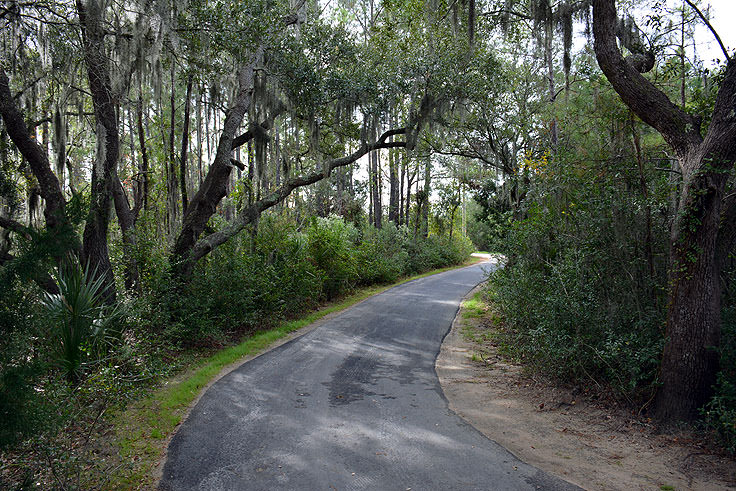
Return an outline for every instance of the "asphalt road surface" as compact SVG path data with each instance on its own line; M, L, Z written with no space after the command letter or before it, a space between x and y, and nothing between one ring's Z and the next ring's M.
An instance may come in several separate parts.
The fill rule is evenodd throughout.
M464 295L483 280L489 262L420 279L398 286L348 309L307 334L247 362L215 383L202 397L171 442L159 488L166 490L192 489L223 490L454 490L577 489L572 485L521 462L502 447L488 439L449 410L434 369L435 359Z

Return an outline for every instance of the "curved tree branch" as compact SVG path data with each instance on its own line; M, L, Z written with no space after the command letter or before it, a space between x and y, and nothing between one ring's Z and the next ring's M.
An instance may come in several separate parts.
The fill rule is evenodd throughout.
M11 139L23 156L28 162L34 175L38 181L41 195L45 202L44 216L48 227L53 228L63 220L63 211L65 202L58 179L51 169L47 155L38 144L31 134L25 122L22 114L17 107L10 91L8 76L0 66L0 115L3 119L7 132Z
M671 102L669 98L648 80L630 63L624 58L617 44L616 35L617 19L614 0L593 0L593 13L594 47L598 63L611 84L626 104L645 122L660 132L682 159L690 149L702 142L697 122L693 118Z
M31 236L29 229L27 227L16 221L5 217L0 216L0 227L1 227L21 235L26 238L30 238Z
M396 148L403 148L407 147L407 142L387 142L388 137L408 133L407 127L384 132L376 142L369 144L364 142L359 149L347 156L325 162L314 172L301 176L289 179L280 187L265 197L246 207L228 227L208 235L197 241L188 257L181 259L186 264L181 264L179 269L185 277L189 275L197 261L202 258L240 232L249 224L255 221L262 212L285 200L293 190L319 181L329 176L330 172L336 168L351 164L370 152L381 149Z

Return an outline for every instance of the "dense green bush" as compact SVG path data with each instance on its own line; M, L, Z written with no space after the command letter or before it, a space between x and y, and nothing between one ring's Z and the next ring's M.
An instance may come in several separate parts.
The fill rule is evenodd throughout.
M415 239L408 229L388 224L380 230L369 227L359 230L337 217L313 218L300 230L286 218L266 215L261 219L256 235L245 234L220 247L198 266L189 285L176 285L167 270L150 272L144 274L144 288L148 293L141 297L133 311L142 332L157 332L157 326L165 326L162 335L167 342L176 346L209 346L225 343L231 338L298 314L324 300L329 300L349 292L358 284L367 285L392 282L403 276L449 265L460 264L468 258L474 248L468 239L457 235L452 238L435 236ZM148 263L165 267L166 261L158 262L148 257Z
M730 306L724 309L722 331L722 343L720 348L721 358L721 368L713 397L703 410L706 424L720 436L725 447L732 453L736 453L736 307Z
M38 340L43 338L43 332L38 303L38 293L33 286L24 288L17 284L9 284L7 288L0 289L0 365L0 443L0 449L13 444L43 430L52 423L53 410L41 391L34 390L43 379L47 371L47 364L42 355Z
M313 217L304 233L309 261L313 263L322 275L323 287L322 291L325 298L331 299L352 288L358 280L358 273L356 268L355 249L354 245L357 239L358 231L351 225L338 218L331 217L327 218Z
M409 261L409 255L405 248L408 241L406 228L397 228L391 222L381 229L367 228L363 230L362 239L356 250L356 259L359 277L362 284L384 283L396 281L400 276L406 274Z
M525 220L518 220L510 230L506 242L509 265L491 276L490 291L505 320L508 350L540 370L567 380L607 384L628 398L648 397L655 386L663 339L664 307L664 286L666 282L666 223L662 220L654 221L654 232L647 239L644 212L646 203L640 195L621 192L616 179L597 179L592 185L583 171L565 173L561 170L545 184L555 189L564 181L567 194L532 199ZM646 250L652 251L648 261Z

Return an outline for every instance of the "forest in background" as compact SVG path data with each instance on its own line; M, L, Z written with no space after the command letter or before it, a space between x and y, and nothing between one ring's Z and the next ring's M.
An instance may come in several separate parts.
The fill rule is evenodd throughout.
M721 437L726 448L736 449L736 329L732 288L736 209L734 182L736 68L724 49L724 61L707 68L692 37L696 25L707 21L706 2L580 1L407 0L338 2L241 0L45 0L30 2L4 0L1 5L0 155L0 446L17 458L3 461L0 479L32 484L39 474L71 488L80 473L72 446L58 438L73 427L82 432L196 358L356 289L467 260L474 247L506 254L506 267L490 277L488 292L503 322L505 349L534 368L569 382L595 386L664 423L689 420ZM646 16L627 17L637 7L648 7ZM575 51L575 32L586 41Z

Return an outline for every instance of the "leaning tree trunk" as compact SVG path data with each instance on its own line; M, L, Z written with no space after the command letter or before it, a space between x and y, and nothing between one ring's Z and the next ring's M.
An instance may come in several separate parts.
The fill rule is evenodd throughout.
M202 184L191 200L183 217L181 230L176 240L172 253L172 265L176 275L183 279L188 278L191 274L194 265L190 256L193 249L209 220L216 211L217 206L227 193L227 187L232 169L231 158L235 135L251 103L254 68L261 61L263 54L263 47L259 47L248 65L241 70L238 77L239 81L239 88L234 101L226 116L214 160Z
M114 101L112 97L107 61L104 51L104 34L101 6L96 0L90 0L85 7L83 0L77 0L76 4L81 26L84 48L84 55L94 107L97 124L97 154L93 164L90 192L90 207L83 235L82 260L98 274L105 277L106 296L109 301L114 301L115 297L114 277L108 251L107 236L113 190L113 178L115 174L119 151L118 125Z
M7 133L28 163L39 184L40 193L45 203L44 214L47 227L51 230L57 229L67 223L64 213L65 201L59 181L51 169L48 156L30 132L10 90L10 83L7 75L0 65L0 115L3 119Z
M106 278L107 301L115 301L114 277L109 257L107 237L112 201L115 205L115 209L121 229L125 262L124 277L126 288L137 289L139 277L135 256L136 241L134 226L138 207L133 211L130 206L117 174L120 145L116 101L112 88L107 54L104 49L104 35L102 3L95 0L89 0L86 7L82 0L77 0L76 4L81 26L85 58L97 127L97 155L93 165L90 208L83 235L82 260Z

